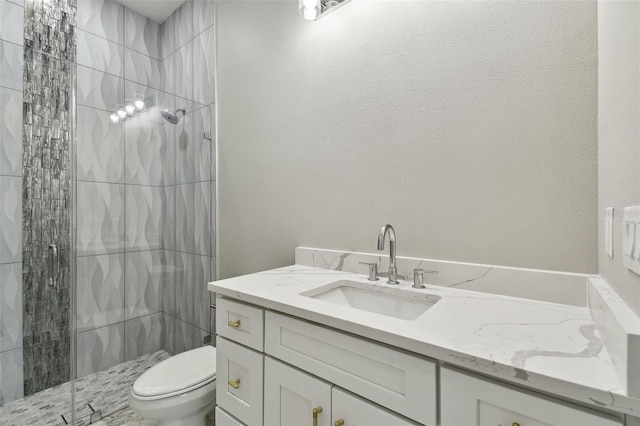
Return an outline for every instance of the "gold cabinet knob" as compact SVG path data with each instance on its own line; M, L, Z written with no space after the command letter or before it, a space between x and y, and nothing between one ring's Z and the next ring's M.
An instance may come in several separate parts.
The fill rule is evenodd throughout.
M240 326L241 322L242 321L239 320L235 321L228 321L228 324L230 327L237 328Z
M334 422L334 426L343 426L345 423L344 419L342 418L340 418Z
M229 379L228 382L229 385L235 389L238 389L240 386L240 379L235 379L237 380L233 381Z
M318 406L318 407L313 408L312 412L313 426L317 426L318 424L318 414L322 412L323 410L322 406Z

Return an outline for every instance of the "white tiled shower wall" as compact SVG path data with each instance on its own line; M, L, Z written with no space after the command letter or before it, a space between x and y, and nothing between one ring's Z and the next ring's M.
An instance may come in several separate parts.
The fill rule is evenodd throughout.
M24 4L22 0L0 0L0 80L0 252L0 405L23 396L22 301L22 226L21 220L22 202L22 118L23 90L23 32Z
M176 353L198 346L209 332L209 302L206 283L214 278L215 142L204 138L205 131L213 136L213 2L189 0L162 24L158 24L112 1L79 1L78 5L78 372L79 377L160 349ZM116 106L142 96L152 108L121 124L110 123L109 116ZM160 109L185 108L187 112L178 125L169 124L160 117Z

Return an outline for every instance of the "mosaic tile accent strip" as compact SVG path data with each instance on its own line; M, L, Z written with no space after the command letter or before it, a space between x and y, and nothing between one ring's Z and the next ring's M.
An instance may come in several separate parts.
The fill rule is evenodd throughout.
M28 395L68 381L70 372L70 287L71 223L70 164L72 89L71 68L76 60L75 30L76 12L76 0L27 0L25 4L24 20L23 117L23 186L22 190L23 260L23 310L24 394ZM48 286L47 258L50 244L56 244L58 253L56 286Z
M168 353L162 350L115 366L104 371L92 374L75 381L76 388L76 426L84 426L89 424L89 417L92 412L88 404L96 411L101 410L105 417L119 412L128 407L128 394L135 380L145 371L157 363L170 357ZM71 384L67 382L7 404L0 408L0 417L2 426L33 426L64 425L63 414L67 420L71 418L70 407L70 400ZM144 426L149 423L137 423Z

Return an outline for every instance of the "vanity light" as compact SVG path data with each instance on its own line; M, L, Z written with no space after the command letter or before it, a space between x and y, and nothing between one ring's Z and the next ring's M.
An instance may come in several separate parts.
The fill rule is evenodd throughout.
M125 119L127 116L126 111L122 109L119 109L117 112L118 117L121 119Z
M136 109L133 104L127 104L125 107L126 114L129 116L131 116L135 113Z
M350 0L299 0L299 12L304 19L309 20L316 20L341 6Z
M113 113L111 114L110 115L110 119L112 123L117 123L119 121L119 117L118 114L114 113Z
M135 101L134 104L137 111L141 111L144 109L145 105L144 101L140 99L139 99Z

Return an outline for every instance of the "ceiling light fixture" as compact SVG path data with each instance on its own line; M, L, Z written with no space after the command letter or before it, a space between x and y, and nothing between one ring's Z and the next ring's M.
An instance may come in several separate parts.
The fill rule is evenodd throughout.
M341 6L351 0L299 0L299 12L302 17L307 20L316 20Z

